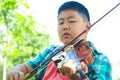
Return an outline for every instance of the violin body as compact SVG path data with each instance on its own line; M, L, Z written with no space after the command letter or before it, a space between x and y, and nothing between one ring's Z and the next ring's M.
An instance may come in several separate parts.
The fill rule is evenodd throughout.
M92 49L88 44L87 42L81 42L83 43L78 43L78 44L74 46L74 51L75 49L76 54L80 60L80 62L83 62L88 65L92 63L94 60L93 54L92 53Z
M92 54L92 49L88 44L87 42L80 41L78 42L72 46L70 47L69 45L68 49L64 50L67 52L65 53L66 52L60 53L59 52L59 57L57 54L56 60L54 59L55 64L57 64L58 70L61 74L67 76L72 80L81 80L82 76L84 79L82 79L82 80L86 80L85 74L83 70L82 69L81 64L80 66L80 62L83 62L87 65L91 64L94 60L94 58ZM69 69L71 68L65 67L62 66L65 62L69 60L72 59L76 61L78 67L79 65L80 67L80 71L79 69L80 73L80 76L77 75L72 73L72 70ZM58 68L59 63L60 64L61 64L61 67L59 66ZM66 58L67 59L62 59L62 58ZM61 58L61 62L60 60ZM81 73L82 71L82 75ZM59 59L59 62L58 61Z
M60 68L62 65L64 63L70 59L75 60L73 61L77 61L80 60L78 61L83 62L87 65L91 64L94 60L94 58L92 52L92 47L90 47L88 43L85 41L80 41L76 43L71 46L71 45L67 47L64 51L63 53L63 51L59 53L57 53L59 54L55 56L51 59L55 62L56 66L61 65L57 68ZM76 59L77 58L79 59Z

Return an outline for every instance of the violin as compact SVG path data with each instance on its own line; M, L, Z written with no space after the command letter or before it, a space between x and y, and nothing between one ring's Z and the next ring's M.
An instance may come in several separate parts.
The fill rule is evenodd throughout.
M90 47L88 43L86 41L82 40L81 40L71 45L69 45L64 51L66 52L61 52L57 55L52 58L52 59L57 67L60 74L65 75L63 76L67 76L72 80L82 80L80 79L84 80L87 80L87 78L83 70L82 69L80 62L83 62L87 65L91 64L94 60L93 53L92 55L93 50L92 52L92 47ZM76 75L75 73L71 73L73 72L70 68L61 66L67 61L69 60L74 60L74 61L76 64L77 73L80 75Z
M64 52L62 51L57 55L52 58L52 59L58 67L59 68L60 68L62 64L70 59L74 60L75 61L83 62L87 65L91 64L94 60L93 53L92 55L93 50L92 52L92 47L90 47L88 43L86 42L88 41L81 40L72 45L70 45L66 48L65 48Z

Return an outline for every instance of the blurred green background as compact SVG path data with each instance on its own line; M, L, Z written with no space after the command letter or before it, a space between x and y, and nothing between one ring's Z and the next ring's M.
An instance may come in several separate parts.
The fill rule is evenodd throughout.
M28 2L27 4L27 0L0 0L0 80L6 80L5 77L6 72L14 66L16 65L24 62L31 59L42 51L43 51L43 49L49 45L49 35L46 31L46 26L42 24L38 24L35 20L31 13L30 14L29 7L30 9ZM38 28L39 27L41 27L41 33L40 30Z

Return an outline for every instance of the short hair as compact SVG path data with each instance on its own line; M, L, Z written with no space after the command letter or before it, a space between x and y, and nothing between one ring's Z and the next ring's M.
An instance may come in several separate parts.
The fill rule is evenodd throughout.
M86 19L88 21L90 21L90 16L87 8L82 4L78 2L74 1L69 1L67 2L66 2L59 7L58 12L58 16L60 13L61 12L67 10L74 10L78 12L78 13L82 15L82 17Z

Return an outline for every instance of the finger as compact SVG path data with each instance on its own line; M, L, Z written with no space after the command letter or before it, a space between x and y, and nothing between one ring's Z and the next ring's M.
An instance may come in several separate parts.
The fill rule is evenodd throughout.
M73 73L76 73L77 69L76 71L76 64L73 60L69 60L62 65L65 67L67 67L71 69Z
M10 77L9 80L14 80L13 77Z
M65 67L71 67L73 65L74 61L73 60L69 60L62 65Z
M19 76L17 72L15 75L14 73L14 80L19 80Z
M81 64L82 68L86 74L88 72L88 68L86 64L83 62L79 63Z
M25 76L23 72L19 72L19 76L20 80L24 80L25 78Z
M87 64L89 64L88 59L85 59L85 64L89 65Z
M76 73L77 69L77 63L75 61L71 67L72 70L74 74Z
M6 79L9 80L10 80L10 78L7 74Z

